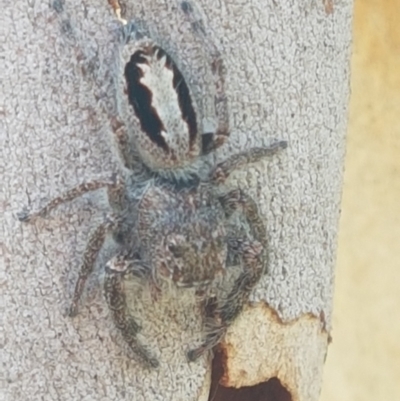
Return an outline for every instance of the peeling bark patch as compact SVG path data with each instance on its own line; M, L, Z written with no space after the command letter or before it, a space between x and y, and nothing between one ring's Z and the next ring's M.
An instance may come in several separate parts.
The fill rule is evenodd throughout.
M223 351L224 358L220 361L223 367L222 375L219 379L218 383L223 386L229 386L237 388L255 387L275 379L289 392L292 400L302 400L315 401L319 398L322 376L322 370L327 350L329 336L321 320L321 316L315 316L310 313L305 313L288 322L283 321L276 311L264 303L260 303L255 306L247 306L242 314L238 318L231 330L227 334L219 349Z
M217 352L213 360L212 373L212 381L209 398L209 401L293 401L292 395L288 391L277 378L272 378L266 382L251 386L239 388L233 388L225 387L219 383L224 374L223 366L225 357L223 352Z

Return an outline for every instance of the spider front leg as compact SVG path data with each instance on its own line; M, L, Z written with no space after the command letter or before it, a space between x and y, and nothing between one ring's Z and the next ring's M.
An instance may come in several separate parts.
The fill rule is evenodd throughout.
M203 153L208 153L223 145L229 136L229 117L227 97L225 91L225 82L226 70L221 53L206 31L198 10L194 7L192 3L187 1L181 1L181 8L191 25L192 29L201 39L205 48L211 59L211 68L214 78L215 93L214 102L215 112L217 119L217 128L215 133L207 133L203 134Z
M107 303L112 315L114 323L121 333L124 339L136 356L147 366L155 369L159 364L158 360L150 355L143 345L138 341L137 334L141 329L140 325L136 322L130 314L126 301L126 297L124 284L124 280L127 274L143 277L148 269L142 264L140 260L132 260L128 259L122 255L118 255L109 261L106 266L106 273L104 283L104 292Z
M137 166L138 158L133 149L134 149L131 142L126 125L122 121L118 115L109 112L108 114L110 125L117 148L123 164L126 169L133 170Z
M273 155L281 149L285 149L287 146L287 141L278 141L267 147L258 147L249 149L245 151L231 156L226 160L218 164L213 170L210 175L210 179L213 183L218 184L223 184L232 172L248 164L257 162L265 158Z
M93 91L98 102L102 113L108 116L118 149L124 164L129 169L133 159L129 152L130 148L129 139L125 126L118 117L117 102L117 82L115 76L119 67L120 50L125 44L132 34L134 24L126 24L126 21L121 18L121 7L117 0L108 0L115 13L119 21L115 21L110 25L104 42L95 44L98 46L101 45L102 52L93 51L90 40L85 39L81 40L81 35L76 31L71 22L69 14L63 1L52 2L52 6L59 16L60 24L63 31L68 27L68 44L73 46L77 62L81 69L83 75L90 83L94 84Z
M240 313L246 303L251 292L261 276L263 271L263 264L260 257L263 247L258 241L253 241L234 239L229 240L230 251L236 253L241 257L243 265L243 271L234 283L232 289L222 305L217 307L208 318L211 323L208 324L206 329L208 333L205 340L200 347L190 350L187 354L189 361L194 361L221 342L228 328L234 321Z

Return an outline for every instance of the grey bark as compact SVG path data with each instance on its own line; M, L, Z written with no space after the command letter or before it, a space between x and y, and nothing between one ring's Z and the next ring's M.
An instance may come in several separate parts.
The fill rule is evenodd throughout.
M2 369L1 400L64 400L71 399L94 400L208 400L211 372L210 358L188 365L184 352L198 337L202 322L194 304L179 312L166 302L155 310L142 310L144 336L161 358L160 370L146 371L129 358L111 325L99 285L101 273L95 275L77 318L71 319L63 315L89 231L106 207L100 194L93 194L55 211L48 219L23 227L14 217L27 204L45 197L50 198L88 178L114 170L115 158L107 125L71 44L71 31L87 40L87 51L95 55L101 50L107 23L115 17L107 1L93 3L70 0L63 5L70 18L63 20L47 2L17 0L2 5L0 40L2 44L0 160L2 187L0 196L1 214L1 245L2 329L0 333ZM332 293L347 117L352 0L324 1L239 1L219 2L203 0L198 3L204 12L205 20L221 46L228 72L227 91L230 107L232 133L229 143L217 156L219 160L237 150L281 139L289 140L289 148L277 158L250 167L234 176L230 185L246 188L257 201L268 228L269 272L258 286L249 305L228 333L221 349L224 372L221 383L234 387L253 386L273 378L296 400L318 400L322 370L331 328ZM193 71L194 86L201 75L198 92L207 108L207 65L191 46L190 36L182 23L176 1L131 1L127 7L127 16L140 16L153 24L161 41L168 43Z

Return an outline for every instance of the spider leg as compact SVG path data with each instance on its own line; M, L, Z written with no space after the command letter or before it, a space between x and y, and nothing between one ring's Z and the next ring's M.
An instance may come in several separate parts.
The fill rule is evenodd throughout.
M224 303L220 308L216 308L208 315L208 319L211 323L207 329L208 334L202 345L196 349L189 351L188 358L191 362L195 360L208 350L212 348L220 342L225 334L227 329L240 313L246 303L251 292L254 287L258 282L265 271L266 261L266 252L265 247L267 243L266 230L265 226L258 212L257 204L251 197L239 189L234 189L218 198L226 213L228 218L236 211L241 209L246 217L256 241L236 240L229 240L230 251L241 256L244 269L234 284L232 289Z
M194 361L221 342L228 328L238 316L246 303L251 292L261 277L263 270L263 264L259 256L262 251L262 245L257 241L253 241L234 239L230 239L230 245L231 251L237 253L241 256L244 268L242 272L234 283L233 287L222 305L216 308L209 317L209 321L207 329L208 333L203 343L197 348L190 350L187 354L189 361Z
M77 314L78 304L83 292L87 279L92 272L98 255L104 243L107 233L117 227L118 223L116 219L112 216L107 216L104 220L104 222L97 227L90 236L84 253L83 260L78 276L78 279L76 283L72 300L67 314L72 317Z
M99 106L101 113L107 115L114 136L119 154L125 167L131 169L138 164L136 156L131 150L131 142L128 130L125 125L119 117L118 106L118 86L123 86L122 78L124 66L120 65L120 56L123 46L132 39L138 39L146 35L146 27L139 22L127 22L121 18L121 6L118 0L108 0L119 21L115 21L107 27L109 31L105 41L101 44L102 52L97 51L98 42L95 47L86 37L84 41L76 30L62 1L53 1L53 7L59 16L60 26L66 39L73 48L76 55L76 59L84 77L93 85L93 92Z
M130 25L124 25L117 28L110 32L110 44L104 48L109 50L105 53L103 63L100 67L98 73L93 77L96 85L97 93L96 95L101 111L107 116L116 146L123 165L130 170L135 163L135 157L132 153L131 139L127 128L120 116L118 108L118 87L123 87L124 83L122 82L123 76L118 76L122 71L124 66L120 66L120 55L121 49L125 44L128 39Z
M121 201L123 194L123 183L119 176L114 175L107 179L100 179L81 184L76 187L53 199L38 210L39 211L31 212L25 210L17 214L20 221L25 222L29 222L38 217L44 217L52 210L61 204L71 201L89 192L103 188L107 188L109 198L116 202L117 198ZM116 228L119 224L115 218L111 216L104 219L104 222L98 226L90 236L84 254L83 261L75 288L73 298L68 312L69 316L74 316L77 312L77 306L82 294L87 279L93 269L95 261L104 242L107 232Z
M107 188L109 197L113 198L121 198L121 193L123 189L123 182L120 176L114 173L109 179L97 179L83 183L71 189L50 201L36 211L30 211L25 209L17 214L17 218L22 222L30 222L38 217L46 217L50 211L60 205L71 201L89 192L104 188Z
M125 65L121 63L121 56L124 47L131 42L141 41L143 44L147 42L151 43L149 30L144 21L138 20L131 20L127 22L119 17L120 22L117 26L112 28L109 36L110 43L104 48L108 49L104 57L103 64L99 69L98 75L95 79L98 89L100 104L103 111L108 117L115 141L124 166L132 171L137 167L141 167L140 159L136 153L129 130L121 118L121 103L120 94L124 94L126 90L125 73ZM118 9L114 8L114 5L119 5L118 1L112 0L110 2L118 16Z
M156 358L152 357L142 344L138 341L137 334L141 329L140 325L132 318L127 307L124 283L124 279L127 274L131 274L135 276L143 276L146 272L146 266L143 265L140 260L130 260L121 255L117 255L106 264L106 272L104 284L104 292L107 303L112 315L114 323L121 333L124 339L134 353L146 366L154 368L160 365Z
M223 145L229 136L229 117L227 97L225 93L225 84L226 70L221 53L206 31L198 11L194 7L192 3L187 1L181 1L181 8L187 17L191 25L193 31L200 37L207 52L211 58L211 69L214 77L215 93L214 104L217 120L217 128L215 134L205 133L203 137L203 153L208 153Z
M253 234L257 241L259 241L264 247L267 243L266 228L259 214L256 202L248 195L240 189L234 189L223 195L218 198L226 213L228 218L232 214L237 210L242 210L249 224Z
M262 147L252 148L245 151L231 156L227 159L216 166L213 170L210 175L210 180L216 184L221 184L225 182L225 181L233 171L238 169L248 164L252 163L257 162L265 158L274 155L278 151L287 147L287 141L278 141L267 147Z

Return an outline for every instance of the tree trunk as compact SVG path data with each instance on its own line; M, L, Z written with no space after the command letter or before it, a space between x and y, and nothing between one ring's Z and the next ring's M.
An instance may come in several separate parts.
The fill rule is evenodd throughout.
M234 175L228 186L245 188L257 202L268 229L269 272L260 282L248 306L229 330L214 359L207 358L188 364L184 353L202 329L201 315L190 310L173 312L173 306L144 311L144 334L150 346L159 351L161 366L153 371L146 370L127 356L110 321L99 285L100 272L92 280L78 317L69 319L64 312L89 231L106 206L103 196L93 194L59 208L47 219L38 220L32 225L23 225L14 217L24 206L44 197L51 198L87 178L115 171L116 160L106 119L102 113L73 42L73 36L84 42L86 54L102 54L109 21L116 19L108 2L68 1L56 0L52 3L16 0L3 5L0 32L3 49L1 125L2 223L3 228L1 279L4 297L2 349L5 400L46 400L208 400L317 400L320 392L323 365L330 336L333 278L340 204L349 85L349 66L352 1L241 1L218 2L207 0L199 1L206 27L220 45L227 68L227 94L230 106L231 134L229 142L217 156L218 160L242 149L286 138L289 148L269 161L255 164ZM163 46L170 46L174 55L181 58L206 108L210 108L208 65L198 53L177 2L164 0L131 1L126 5L125 18L140 17L152 25Z

